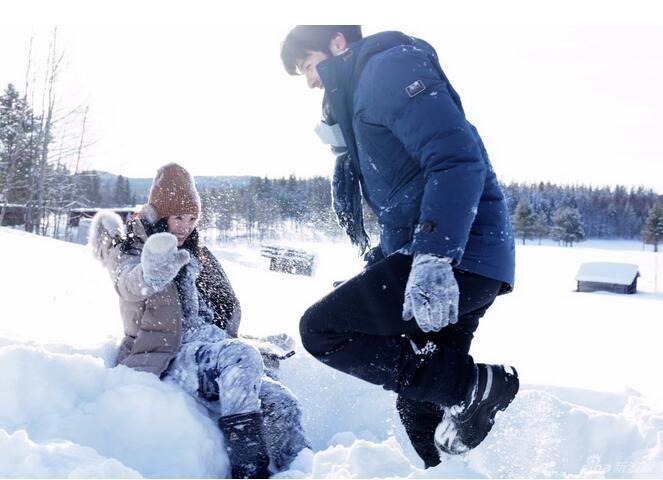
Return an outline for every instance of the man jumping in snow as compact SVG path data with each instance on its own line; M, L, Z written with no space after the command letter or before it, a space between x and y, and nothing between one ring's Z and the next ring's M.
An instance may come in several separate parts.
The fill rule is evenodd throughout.
M440 67L436 52L428 43L397 32L385 32L362 38L360 25L299 25L290 31L282 45L281 59L289 75L304 74L309 87L325 89L322 121L318 133L337 155L333 185L334 209L352 241L364 251L368 246L361 209L362 197L376 214L381 230L380 245L369 252L365 271L344 283L307 310L299 324L304 347L322 363L398 393L397 406L408 436L427 467L440 463L440 453L459 454L477 446L491 430L497 412L505 409L518 393L518 375L512 367L475 363L468 352L477 324L498 295L511 291L514 280L515 246L507 207L478 131L466 120L460 99Z

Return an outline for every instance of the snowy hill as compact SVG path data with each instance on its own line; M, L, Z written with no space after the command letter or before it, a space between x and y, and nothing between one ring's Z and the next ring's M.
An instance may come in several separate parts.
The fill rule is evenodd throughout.
M301 454L283 478L369 477L654 477L663 475L663 386L660 381L663 294L655 291L656 256L652 253L618 248L610 250L586 244L581 248L519 246L516 292L499 299L482 321L471 352L478 361L513 363L521 374L522 390L510 408L499 416L493 432L481 446L463 457L446 459L437 467L424 471L398 421L393 394L324 367L299 348L296 355L282 364L281 378L302 400L305 426L315 448ZM213 477L228 474L220 431L187 394L151 375L121 367L111 368L121 331L115 295L106 274L84 247L0 228L0 477ZM332 281L350 277L363 266L352 249L344 244L306 244L320 256L316 276L312 278L269 272L257 249L244 245L213 249L225 266L242 303L244 332L262 335L284 331L298 338L297 322L306 307L330 289ZM574 293L574 276L581 262L610 261L638 264L641 274L639 293L631 296Z

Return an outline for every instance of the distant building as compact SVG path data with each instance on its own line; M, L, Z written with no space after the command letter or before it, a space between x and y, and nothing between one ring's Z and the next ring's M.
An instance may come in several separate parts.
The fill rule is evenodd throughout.
M119 215L125 223L132 214L138 212L141 208L139 205L134 207L122 207L112 208L114 207L101 208L81 207L69 209L68 220L70 227L77 227L82 218L92 218L98 211L113 211Z
M11 204L7 204L6 207L5 215L2 221L2 226L12 226L21 225L25 224L25 219L26 209L25 205ZM2 208L2 203L0 203L0 208Z
M638 266L634 264L603 262L590 262L581 264L576 276L578 292L585 292L602 291L626 294L632 294L637 292L637 280L640 275Z

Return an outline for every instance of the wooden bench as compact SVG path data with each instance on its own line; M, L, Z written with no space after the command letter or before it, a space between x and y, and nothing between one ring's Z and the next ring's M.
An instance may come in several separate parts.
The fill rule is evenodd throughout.
M315 263L315 255L304 251L269 245L261 245L261 256L265 257L270 259L270 270L275 271L308 276L312 276L314 271Z

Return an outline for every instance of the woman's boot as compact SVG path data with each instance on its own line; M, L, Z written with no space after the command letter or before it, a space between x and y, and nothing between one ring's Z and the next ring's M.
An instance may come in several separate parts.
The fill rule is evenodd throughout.
M269 459L265 442L262 433L262 414L258 412L230 415L219 418L218 424L225 437L226 447L231 466L232 478L236 479L247 478L269 478L269 473L268 469Z

